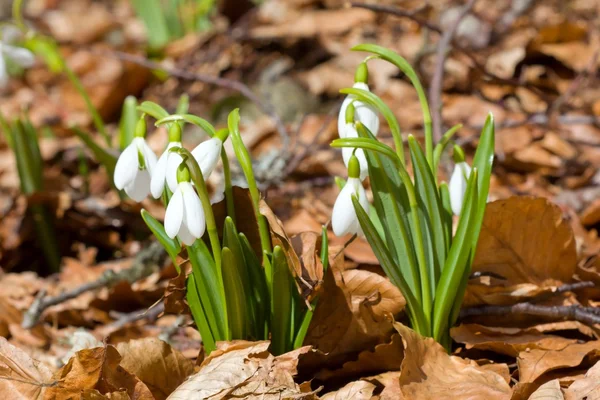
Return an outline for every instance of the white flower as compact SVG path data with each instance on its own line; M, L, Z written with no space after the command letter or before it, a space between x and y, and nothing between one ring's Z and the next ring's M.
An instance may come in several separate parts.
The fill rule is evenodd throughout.
M352 100L355 107L355 121L360 121L375 136L378 134L379 126L379 118L375 108L358 100L352 95L347 95L342 104L338 117L338 132L341 138L345 138L346 110ZM367 83L357 82L352 87L364 90L369 91Z
M132 141L124 150L121 154L116 164L114 174L114 183L118 190L124 189L128 196L138 202L142 200L149 194L151 177L157 162L156 157L146 142L143 137L135 137Z
M170 149L182 146L181 142L170 142L165 151L158 160L154 173L152 174L151 185L151 192L153 197L159 199L162 195L164 190L165 182L173 193L177 187L177 169L183 160L179 154L169 151Z
M332 225L333 231L336 236L342 236L349 233L354 234L363 235L352 201L352 196L356 195L363 209L368 213L369 209L369 204L365 190L359 178L355 177L349 177L345 185L339 194L334 205L332 216Z
M216 136L199 144L191 153L198 163L205 181L214 170L219 159L223 143L223 142L220 138Z
M465 162L463 161L456 164L448 185L449 188L450 200L452 211L456 216L460 216L468 181L471 171L471 167Z
M177 187L167 207L164 221L166 234L171 238L178 236L181 241L188 246L193 244L196 239L200 238L204 234L206 222L204 212L199 198L192 185L189 181L183 181L178 183Z
M35 58L34 54L27 49L11 45L18 39L20 32L16 27L6 26L2 31L2 40L0 43L0 86L5 86L8 82L9 78L7 68L7 59L23 68L29 68L34 64Z
M357 149L349 147L343 147L342 150L342 155L345 164L348 168L350 159L353 153L357 158L359 162L360 168L360 180L363 181L368 175L368 165L367 161L366 156L363 149ZM358 133L353 123L347 123L344 127L344 138L359 138Z

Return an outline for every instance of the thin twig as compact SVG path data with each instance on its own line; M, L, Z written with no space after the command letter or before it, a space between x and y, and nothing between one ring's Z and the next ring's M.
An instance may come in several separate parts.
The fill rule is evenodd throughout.
M536 302L543 301L554 295L588 288L595 287L595 283L590 281L584 281L561 285L555 290L537 297L527 302L518 303L513 305L489 305L472 307L461 310L460 315L460 319L476 316L491 316L515 314L520 315L528 315L541 316L558 319L570 319L578 321L588 325L600 324L600 311L598 308L575 305L571 306L548 306L533 304Z
M129 324L142 320L154 320L165 310L164 301L160 301L160 302L148 309L139 310L129 313L124 314L115 321L105 327L106 331L114 331L120 329Z
M275 123L276 129L282 140L282 158L287 159L290 140L288 132L283 122L271 104L261 99L246 85L239 81L210 75L201 73L187 71L172 67L169 67L157 62L152 61L144 57L118 51L104 52L104 53L125 61L131 62L146 68L156 70L161 70L172 76L186 80L202 82L236 91L244 96L249 100L257 105L263 112L271 117Z
M53 297L46 297L46 293L44 290L40 291L30 308L24 314L22 324L23 329L31 329L37 324L43 312L50 307L75 298L84 293L105 287L109 287L122 281L126 281L132 283L150 275L154 271L163 264L166 259L166 253L162 247L158 242L153 242L146 248L140 251L135 258L131 267L127 269L117 272L110 270L105 271L97 280L82 285Z
M454 22L442 35L438 43L436 54L436 61L435 68L430 85L429 96L432 112L433 134L434 143L440 142L442 136L442 117L441 113L442 107L442 91L444 71L445 62L454 36L461 22L471 11L476 0L469 0L461 9Z

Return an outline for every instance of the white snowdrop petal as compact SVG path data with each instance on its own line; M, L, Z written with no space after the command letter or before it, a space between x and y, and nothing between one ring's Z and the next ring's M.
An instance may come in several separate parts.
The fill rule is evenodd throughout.
M357 101L355 104L355 119L359 121L375 136L377 136L379 129L379 117L377 113L376 109L369 105L362 102Z
M471 171L471 167L465 162L461 162L456 164L448 185L449 189L451 207L454 214L458 216L460 215L467 186L467 180Z
M154 172L151 178L151 193L154 198L157 199L161 197L163 193L165 184L165 179L167 171L167 166L168 152L164 152L160 157L157 162Z
M182 162L183 162L183 158L178 154L174 153L170 153L168 158L166 170L166 180L167 184L172 192L176 189L178 184L177 179L177 170Z
M185 245L190 246L194 243L197 238L192 235L188 229L185 225L186 224L182 224L182 225L177 236Z
M345 117L347 107L353 99L354 97L349 95L348 94L342 103L338 116L338 133L340 137L341 138L345 138L346 116Z
M214 170L219 159L222 145L221 139L216 138L212 138L199 144L192 152L192 154L198 163L205 181Z
M175 238L179 232L182 225L184 215L184 211L183 196L180 188L177 188L172 197L167 207L165 215L164 223L165 227L165 231L170 238Z
M120 190L131 183L137 174L138 168L138 161L137 146L133 143L132 143L126 147L119 157L116 164L114 172L114 182L116 187Z
M342 236L348 233L354 233L351 228L354 226L354 221L356 221L356 216L351 197L355 190L351 182L351 178L350 178L339 194L334 205L332 216L332 226L335 236Z
M134 141L136 141L139 149L143 156L144 157L145 165L151 175L153 174L157 161L157 157L151 149L143 138L134 138Z
M6 56L22 67L27 68L31 67L35 62L35 57L33 53L27 49L20 47L3 44L2 50Z
M125 187L125 191L129 197L138 202L142 201L143 199L147 197L150 191L150 175L148 170L138 170L133 180Z
M199 238L203 235L205 228L205 218L201 203L199 198L191 184L188 182L183 182L179 184L182 192L185 211L183 224L186 225L189 231L194 237Z

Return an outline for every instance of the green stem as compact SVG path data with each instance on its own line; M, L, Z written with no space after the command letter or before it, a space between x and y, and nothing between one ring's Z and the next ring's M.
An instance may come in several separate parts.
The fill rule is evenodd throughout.
M21 31L25 32L27 29L26 24L25 24L22 12L22 7L24 0L14 0L12 6L12 13L13 19Z
M462 126L462 124L457 124L452 127L447 131L445 133L439 142L435 146L433 159L434 161L434 171L437 171L442 154L447 146L451 139Z
M221 152L221 156L223 167L224 178L225 184L225 197L226 201L227 213L232 219L235 226L236 220L235 215L235 211L232 184L230 166L229 162L228 157L224 148L222 148Z

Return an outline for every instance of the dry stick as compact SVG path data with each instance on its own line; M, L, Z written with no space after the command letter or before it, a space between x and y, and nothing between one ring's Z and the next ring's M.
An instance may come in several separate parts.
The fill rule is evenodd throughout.
M472 307L461 310L460 315L460 319L476 316L492 316L512 314L541 316L559 319L572 319L588 325L600 324L600 310L592 307L576 306L546 306L534 304L532 302L544 300L553 295L595 286L594 282L588 281L562 285L552 292L541 296L531 301L505 306L491 305Z
M211 75L187 71L175 68L165 66L160 63L151 61L144 57L134 55L129 53L117 51L112 51L103 53L116 57L121 60L128 61L146 68L156 70L161 70L172 76L191 81L198 81L236 91L244 96L259 107L263 112L271 117L275 123L276 129L282 140L282 157L287 161L290 138L287 130L283 122L271 104L261 99L246 85L242 82L226 78L216 77Z
M142 320L153 320L157 318L165 309L164 301L160 301L160 302L148 309L143 310L139 310L129 313L124 314L115 321L105 327L109 330L117 330L131 323Z
M429 91L429 98L432 112L433 142L438 143L442 137L442 118L441 114L442 106L442 89L445 61L450 48L451 43L455 33L463 19L470 13L476 0L469 0L462 8L453 24L449 28L448 30L444 31L439 41L437 48L435 69L432 78Z
M37 324L42 314L47 308L64 302L77 297L86 292L112 286L120 282L125 281L132 283L148 276L163 265L167 257L166 253L162 247L158 242L153 242L148 247L141 250L136 256L131 267L127 269L117 272L110 270L105 271L96 281L90 282L60 294L54 297L46 297L46 291L41 289L30 308L24 314L22 324L23 329L31 329Z

